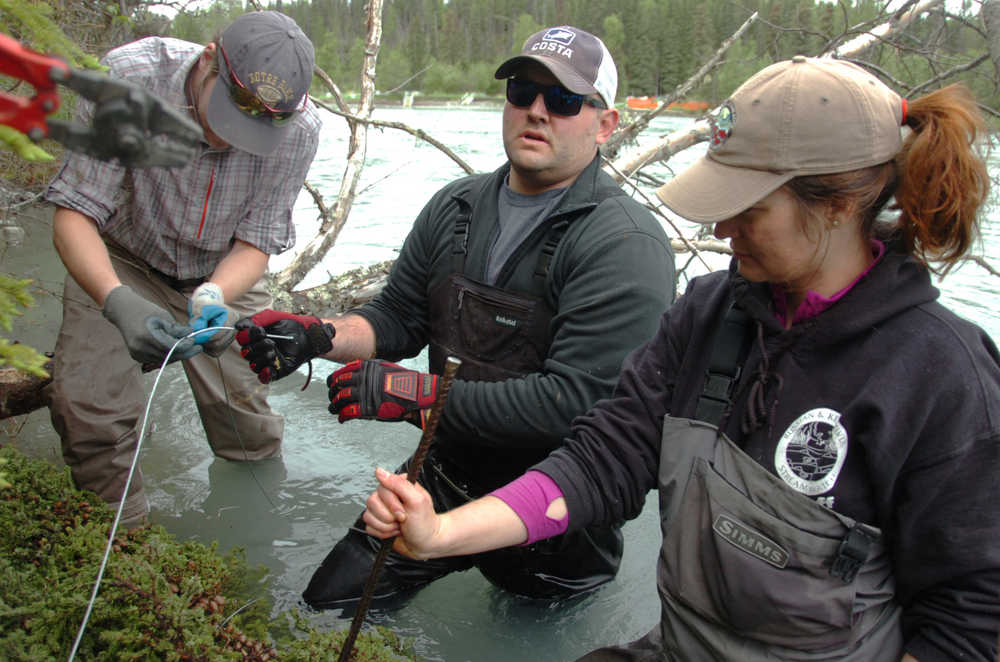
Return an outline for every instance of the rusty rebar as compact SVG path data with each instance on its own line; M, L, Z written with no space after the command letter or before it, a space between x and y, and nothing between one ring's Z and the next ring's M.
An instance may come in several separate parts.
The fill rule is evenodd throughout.
M425 423L421 439L408 467L407 478L411 483L415 483L433 440L434 434L454 379L461 362L458 358L450 356L446 359L443 374L439 380L435 399ZM395 537L383 540L376 556L348 633L339 655L338 662L347 662L352 659L354 644L359 633L368 609L372 601L379 574L392 547Z

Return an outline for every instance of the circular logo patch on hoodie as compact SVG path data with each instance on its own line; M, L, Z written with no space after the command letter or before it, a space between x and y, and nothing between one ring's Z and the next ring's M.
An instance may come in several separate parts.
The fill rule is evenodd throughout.
M840 413L827 408L817 408L804 413L791 424L781 437L775 452L775 466L778 476L787 484L798 492L812 496L823 494L833 488L846 459L847 451L847 433L840 421Z

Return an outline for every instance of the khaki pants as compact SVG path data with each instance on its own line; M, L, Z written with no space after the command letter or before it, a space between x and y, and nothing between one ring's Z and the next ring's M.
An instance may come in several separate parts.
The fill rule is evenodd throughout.
M45 389L53 425L61 438L63 455L78 488L93 491L114 507L119 504L137 444L147 398L143 385L141 366L131 358L118 328L105 319L100 309L69 275L64 284L63 320L56 346L52 382ZM256 460L279 455L284 423L282 417L271 410L266 401L268 387L260 383L239 353L239 347L235 342L217 359L201 353L183 364L213 454L231 460ZM110 248L114 267L121 281L142 296L169 311L178 321L187 322L186 304L194 285L176 291L167 279L135 259ZM138 522L148 511L140 470L135 471L121 521L127 526ZM271 300L261 280L237 300L227 304L242 318L269 307Z

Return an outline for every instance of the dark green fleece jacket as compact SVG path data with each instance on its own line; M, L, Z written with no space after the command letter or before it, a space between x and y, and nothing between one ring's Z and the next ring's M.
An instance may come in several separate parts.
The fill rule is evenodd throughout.
M571 186L549 218L527 237L501 270L495 286L511 292L545 297L554 311L550 330L551 344L541 372L499 382L455 381L437 435L453 444L475 436L477 444L489 444L486 455L502 452L505 458L517 460L487 480L492 488L547 454L569 432L570 422L599 399L611 396L625 354L654 335L659 317L674 299L674 258L664 230L650 212L626 194L608 197L608 188L617 186L594 159ZM498 193L509 172L509 163L492 173L463 178L444 187L424 206L402 248L386 287L373 301L354 311L367 319L375 329L377 357L393 361L417 355L429 341L431 326L448 321L427 319L431 291L452 273L455 221L464 204L471 209L465 276L483 282L489 249L498 232ZM542 292L532 278L548 226L560 218L570 219L570 225L556 251Z

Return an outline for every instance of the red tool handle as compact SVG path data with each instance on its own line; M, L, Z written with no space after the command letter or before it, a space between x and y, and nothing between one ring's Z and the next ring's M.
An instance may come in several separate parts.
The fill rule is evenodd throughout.
M0 92L0 123L18 130L37 140L48 135L48 127L45 120L46 115L53 113L59 108L60 102L56 86L51 76L52 69L59 69L67 76L70 70L64 62L56 58L40 54L25 47L16 40L0 32L0 72L29 83L35 88L36 94L31 98Z

